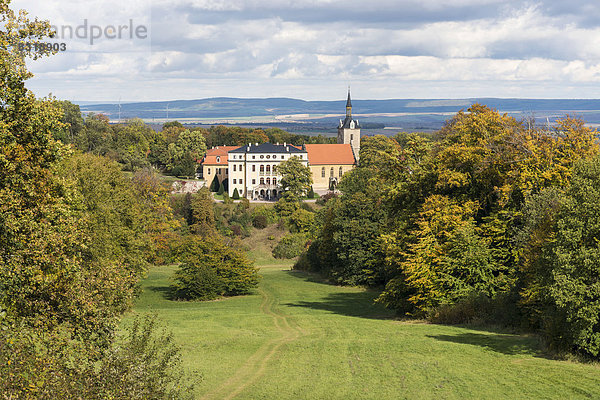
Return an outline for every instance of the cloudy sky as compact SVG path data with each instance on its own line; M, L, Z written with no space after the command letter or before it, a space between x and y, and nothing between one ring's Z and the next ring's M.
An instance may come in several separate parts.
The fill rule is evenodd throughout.
M503 97L536 98L600 98L600 2L596 0L311 0L170 0L152 2L147 0L14 0L11 6L28 10L31 15L50 20L59 30L58 42L66 44L67 50L51 58L28 64L36 76L28 85L40 96L50 93L60 98L76 101L141 101L187 99L223 96L238 97L291 97L309 100L333 100L345 97L346 86L351 85L354 97L361 99ZM79 27L81 39L68 32ZM92 32L96 37L101 29L103 34L90 44ZM121 38L114 38L121 25ZM130 29L141 34L129 36Z

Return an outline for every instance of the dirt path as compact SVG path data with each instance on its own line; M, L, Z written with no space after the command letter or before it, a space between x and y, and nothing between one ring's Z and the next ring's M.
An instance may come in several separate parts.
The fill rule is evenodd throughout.
M230 378L221 385L205 395L201 398L202 400L215 399L222 399L229 400L234 398L251 385L261 378L264 374L269 362L280 350L282 346L293 341L306 334L305 331L286 315L276 308L273 307L276 302L276 298L268 286L263 284L258 290L263 300L260 307L261 312L272 317L274 325L279 333L279 337L270 340L266 342L253 354L246 361Z

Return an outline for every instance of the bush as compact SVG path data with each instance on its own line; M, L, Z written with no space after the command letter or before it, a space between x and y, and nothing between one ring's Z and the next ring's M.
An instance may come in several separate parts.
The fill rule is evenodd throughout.
M287 217L294 213L298 209L301 207L299 202L289 200L284 197L277 201L274 207L277 213L281 217Z
M241 226L241 225L237 224L232 224L230 228L235 236L242 236L243 234L243 230Z
M223 195L225 191L225 188L224 181L221 181L219 185L219 187L217 193L219 195Z
M248 293L251 289L257 286L259 277L257 270L252 264L243 251L222 242L220 237L201 237L190 235L182 243L178 251L179 259L182 263L174 275L174 282L171 286L173 297L181 299L192 300L196 299L203 300L211 299L224 295L230 296Z
M107 348L101 352L69 336L66 331L43 332L22 326L0 329L0 392L9 398L20 399L111 399L119 400L172 399L191 399L193 386L181 367L180 349L173 343L172 335L158 328L154 317L148 316L141 320L137 318L122 336L113 337Z
M312 185L311 184L310 189L307 195L308 199L312 199L316 196L315 195Z
M296 233L308 233L312 229L315 222L315 215L314 213L301 208L290 215L287 220L290 231Z
M252 224L253 226L258 229L263 229L267 227L268 225L266 216L262 215L256 215L253 217Z
M258 215L261 215L265 217L267 222L267 225L277 222L278 218L278 217L273 207L267 207L263 205L259 205L252 210L252 216L254 217Z
M301 255L306 247L307 239L305 235L296 233L297 234L289 234L283 237L275 247L272 253L275 258L286 259L290 259Z
M518 328L523 324L521 322L523 317L517 306L519 298L517 293L505 292L507 293L498 293L495 297L491 298L484 294L473 294L454 304L443 304L429 311L429 320L434 323L447 324L458 324L489 325Z
M239 200L240 198L239 192L238 192L237 188L235 188L233 193L232 195L232 199L235 200Z
M218 175L215 175L212 182L211 183L210 188L209 188L211 192L216 192L219 190L220 186L217 176Z
M324 205L331 199L336 198L339 196L333 192L329 192L327 193L316 200L316 203L320 205Z
M176 284L172 286L173 296L180 299L211 300L218 297L224 293L223 281L217 274L215 269L210 266L201 264L189 264L185 263L180 265L178 270L175 275Z

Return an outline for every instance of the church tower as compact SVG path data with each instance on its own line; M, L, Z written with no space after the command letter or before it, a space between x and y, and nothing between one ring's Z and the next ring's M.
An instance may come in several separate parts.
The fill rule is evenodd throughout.
M348 91L348 96L346 106L346 116L344 120L340 120L340 123L338 127L338 131L337 144L350 144L352 148L357 163L359 159L360 143L360 128L358 120L354 120L352 117L352 107L350 89Z

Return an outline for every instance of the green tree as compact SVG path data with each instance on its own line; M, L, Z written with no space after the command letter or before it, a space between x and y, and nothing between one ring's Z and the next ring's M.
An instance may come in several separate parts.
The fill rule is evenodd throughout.
M210 191L213 192L217 192L219 189L220 184L218 178L216 174L215 175L210 186Z
M600 293L597 289L600 285L600 246L598 242L600 235L600 158L595 158L575 164L571 185L560 202L560 206L554 220L554 234L551 240L546 241L538 267L532 271L532 278L524 293L537 293L538 302L528 305L538 312L540 326L552 347L562 350L574 350L595 357L600 357Z
M193 232L205 236L209 236L215 233L215 221L212 196L207 188L203 186L197 193L193 195L191 207L192 209L192 223L191 228Z
M235 200L239 200L240 198L239 193L237 189L238 188L235 188L233 193L232 195L232 199Z
M184 240L179 250L181 265L174 275L174 283L171 288L175 297L185 299L197 299L208 300L222 295L231 296L245 294L257 286L259 277L257 270L243 252L235 247L224 243L219 237L211 236L203 238L191 235Z

